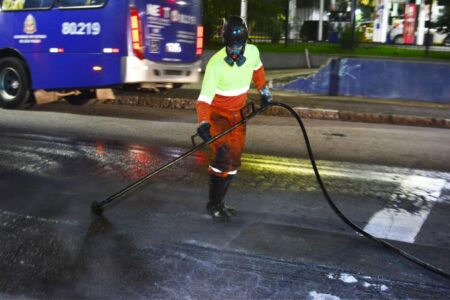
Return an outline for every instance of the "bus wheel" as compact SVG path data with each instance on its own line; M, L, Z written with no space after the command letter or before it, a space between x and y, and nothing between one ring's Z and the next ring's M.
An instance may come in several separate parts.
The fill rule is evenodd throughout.
M31 98L30 84L25 65L23 61L14 57L9 57L0 59L0 107L11 109L24 107L28 103Z
M402 35L398 35L394 38L393 43L396 44L404 44L404 40Z
M73 105L84 105L88 104L91 100L96 98L95 92L87 90L83 90L81 94L75 95L65 96L64 99L69 103Z

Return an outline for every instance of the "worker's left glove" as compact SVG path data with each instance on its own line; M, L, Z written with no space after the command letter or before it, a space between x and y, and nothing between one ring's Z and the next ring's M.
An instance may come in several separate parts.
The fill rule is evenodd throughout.
M261 105L262 107L267 105L274 100L272 94L267 86L266 86L260 90L259 93L260 93Z
M204 121L202 122L201 122L199 127L197 128L197 132L204 142L208 142L211 138L211 135L210 130L211 126L208 122Z

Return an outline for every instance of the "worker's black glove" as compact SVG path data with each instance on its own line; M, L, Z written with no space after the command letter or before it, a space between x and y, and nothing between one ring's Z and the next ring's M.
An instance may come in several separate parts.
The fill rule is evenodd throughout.
M210 128L211 128L210 124L208 122L204 121L203 121L197 129L197 132L204 142L208 142L211 138Z
M267 86L266 86L259 91L261 99L261 105L262 107L267 105L274 100L272 94Z

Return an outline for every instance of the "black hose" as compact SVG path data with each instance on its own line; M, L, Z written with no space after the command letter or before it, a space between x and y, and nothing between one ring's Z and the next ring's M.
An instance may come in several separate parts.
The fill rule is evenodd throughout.
M325 198L330 206L340 219L350 227L357 232L361 234L367 238L379 243L386 247L391 249L400 255L413 262L423 267L428 270L440 275L450 280L450 273L444 271L439 268L429 264L393 245L370 234L359 227L349 220L340 210L333 201L328 192L322 180L317 167L307 133L306 129L299 115L294 111L292 107L283 103L273 102L268 105L274 106L278 106L282 107L286 109L294 116L298 123L301 128L302 132L306 145L308 153L316 178Z
M134 189L145 181L179 161L191 155L205 146L213 142L244 124L250 119L263 112L271 106L278 106L287 109L297 121L301 129L306 145L310 161L314 171L316 178L325 198L332 209L338 216L341 220L354 230L369 239L379 243L407 259L421 266L426 269L444 277L450 280L450 274L444 271L439 268L427 263L412 255L383 240L379 239L365 231L350 221L340 210L333 201L328 193L319 173L314 157L307 133L306 129L299 115L295 112L293 108L286 104L277 102L272 102L256 111L255 112L253 104L251 104L252 109L251 113L245 116L243 114L243 119L228 129L217 135L207 142L197 145L194 144L193 148L175 159L164 165L114 194L105 200L98 202L94 201L91 205L91 211L99 216L102 213L104 208L112 204L117 199L126 193ZM194 135L192 139L194 142Z

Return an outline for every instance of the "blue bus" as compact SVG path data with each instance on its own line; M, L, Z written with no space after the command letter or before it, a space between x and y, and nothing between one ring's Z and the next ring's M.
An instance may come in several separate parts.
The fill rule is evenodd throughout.
M169 83L177 85L199 81L200 59L203 48L203 28L201 24L201 0L0 0L0 106L4 108L20 108L35 100L33 91L39 90L54 91L64 91L68 96L64 98L73 104L83 104L95 89L125 85L165 84Z

